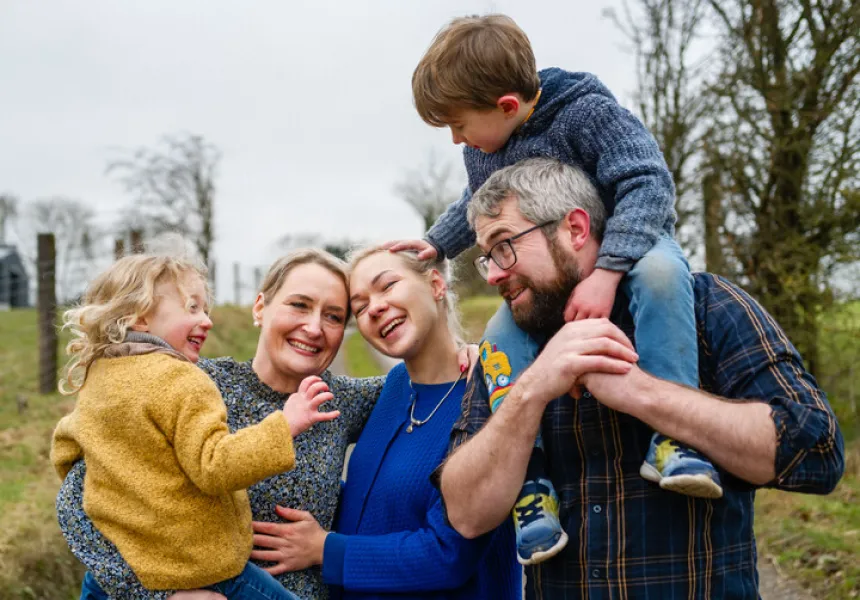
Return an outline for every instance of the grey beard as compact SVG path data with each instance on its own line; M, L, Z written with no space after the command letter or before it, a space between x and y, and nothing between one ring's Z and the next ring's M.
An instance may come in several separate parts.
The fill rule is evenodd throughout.
M532 284L528 286L532 293L533 303L527 310L511 311L515 321L520 328L528 333L545 339L550 337L558 331L564 324L564 310L568 300L574 289L582 281L582 275L578 265L572 258L564 256L554 240L550 240L550 250L554 265L558 271L558 275L555 281L544 287L537 287Z

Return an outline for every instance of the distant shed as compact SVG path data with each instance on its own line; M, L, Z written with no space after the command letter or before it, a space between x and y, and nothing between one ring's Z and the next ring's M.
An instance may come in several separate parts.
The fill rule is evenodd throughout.
M18 308L30 306L29 299L29 278L22 259L15 246L7 245L0 245L0 309Z

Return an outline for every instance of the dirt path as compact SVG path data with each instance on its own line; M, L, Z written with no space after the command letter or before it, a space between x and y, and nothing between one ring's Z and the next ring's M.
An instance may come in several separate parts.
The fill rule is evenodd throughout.
M759 562L758 567L760 579L760 593L763 600L814 600L811 596L797 584L789 579L780 571L778 571L774 564L766 556L759 556Z

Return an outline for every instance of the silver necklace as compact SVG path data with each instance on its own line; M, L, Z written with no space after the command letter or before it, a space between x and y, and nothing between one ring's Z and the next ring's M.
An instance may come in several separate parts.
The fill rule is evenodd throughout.
M462 371L457 379L437 404L431 412L428 417L422 420L415 419L414 412L417 400L417 394L413 389L412 394L409 418L410 418L410 423L406 429L406 433L412 433L414 427L419 427L427 423L435 414L463 377L464 373Z

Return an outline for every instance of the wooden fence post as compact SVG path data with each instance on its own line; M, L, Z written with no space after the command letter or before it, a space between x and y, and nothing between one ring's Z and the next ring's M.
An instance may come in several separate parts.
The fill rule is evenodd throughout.
M241 304L241 290L240 269L240 265L238 262L234 262L233 267L233 280L234 304L238 306Z
M56 325L56 316L57 308L55 279L56 263L55 238L53 234L38 234L37 241L37 299L39 342L39 389L42 394L54 393L57 389L57 353L58 335Z
M210 259L208 267L209 276L210 290L215 302L218 300L217 290L216 263L214 259Z
M115 260L121 259L125 254L125 240L121 238L115 238L114 253Z
M140 254L144 252L143 235L142 230L131 230L130 234L131 248L132 253L136 254Z
M255 267L253 272L254 276L254 292L255 294L259 293L262 281L262 271L260 267Z

